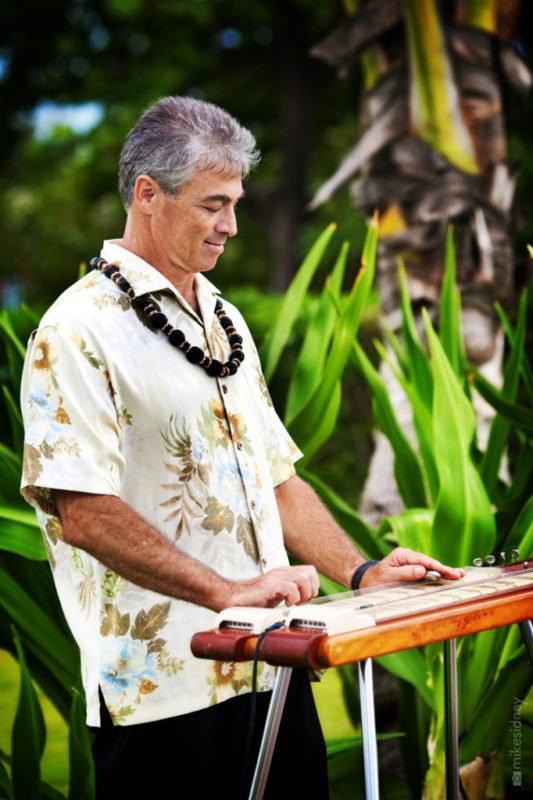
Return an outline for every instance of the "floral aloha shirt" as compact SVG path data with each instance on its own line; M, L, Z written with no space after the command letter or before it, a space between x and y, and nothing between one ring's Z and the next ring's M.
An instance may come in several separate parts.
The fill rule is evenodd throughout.
M64 543L51 488L119 496L174 545L229 579L246 580L288 562L273 488L294 475L293 463L300 454L274 411L251 336L238 310L224 300L224 306L244 340L245 359L238 373L223 379L213 378L170 345L164 333L151 330L114 283L98 271L92 271L62 294L47 312L29 343L22 384L22 409L26 428L22 494L36 509L64 613L80 648L89 726L100 725L98 686L116 725L136 724L196 711L251 689L251 664L200 660L190 654L191 635L214 626L215 612L144 589L124 579L85 552ZM217 290L202 274L196 277L196 287L201 319L157 270L114 242L105 242L101 255L121 271L139 295L153 292L161 309L188 340L225 362L230 347L214 311ZM274 670L264 664L259 679L259 690L272 688Z

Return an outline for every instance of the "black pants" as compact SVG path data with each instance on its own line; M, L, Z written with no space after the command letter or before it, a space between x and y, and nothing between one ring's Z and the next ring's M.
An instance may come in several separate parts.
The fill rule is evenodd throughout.
M247 798L271 693L257 693L256 719L249 773L243 782L243 774L251 699L251 694L233 698L204 710L160 721L129 726L113 726L103 702L101 710L101 728L92 730L96 733L93 749L96 773L96 800L153 800L198 798L202 800L243 800ZM327 767L325 746L306 671L294 670L291 680L264 797L273 800L304 797L308 800L328 800Z

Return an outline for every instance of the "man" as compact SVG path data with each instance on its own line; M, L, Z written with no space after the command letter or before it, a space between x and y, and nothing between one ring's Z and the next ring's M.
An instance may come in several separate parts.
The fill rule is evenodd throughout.
M193 632L213 627L215 612L233 605L270 606L305 602L318 593L317 569L348 588L356 572L361 585L418 578L433 568L452 578L462 574L422 555L399 549L377 564L365 564L365 559L293 469L299 453L274 412L251 337L237 309L217 299L217 291L203 274L213 269L229 238L237 234L235 209L243 193L242 181L258 158L253 137L222 109L194 99L174 97L161 99L142 116L125 140L120 163L120 192L128 215L123 238L105 243L97 267L67 291L49 309L29 345L21 393L26 435L23 494L37 509L63 609L81 650L88 724L97 731L94 748L98 798L167 796L235 797L246 784L243 765L251 686L251 666L196 660L188 647ZM309 797L327 797L324 748L305 675L293 681L268 787L271 796L284 797L290 786ZM263 665L259 678L260 719L264 714L274 670ZM289 567L285 547L303 564Z

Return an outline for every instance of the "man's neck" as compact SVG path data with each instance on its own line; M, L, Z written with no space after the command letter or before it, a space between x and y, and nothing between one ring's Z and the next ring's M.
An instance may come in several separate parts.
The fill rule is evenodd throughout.
M123 238L114 240L116 244L122 247L145 261L160 272L172 283L183 299L187 302L197 315L201 317L201 314L196 294L195 283L195 274L182 271L167 263L161 264L159 259L150 249L143 246L143 242L135 236L126 228Z

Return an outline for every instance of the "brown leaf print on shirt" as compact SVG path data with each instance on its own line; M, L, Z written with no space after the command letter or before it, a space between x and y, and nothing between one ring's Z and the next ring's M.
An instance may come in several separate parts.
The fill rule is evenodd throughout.
M102 636L114 635L116 637L125 636L128 631L130 623L130 614L121 615L116 605L112 604L105 604L106 616L102 619L100 629Z
M164 603L155 605L147 611L142 610L138 612L130 634L132 638L145 641L153 640L157 633L167 624L170 607L170 601Z
M212 531L215 535L219 533L224 529L231 533L235 519L234 514L230 508L221 504L216 498L211 496L208 500L207 506L205 510L206 516L202 524L203 529Z
M190 536L194 521L202 517L209 476L210 467L195 460L192 453L192 443L189 434L184 427L180 430L172 414L166 434L161 431L166 451L176 459L177 463L165 463L165 467L178 479L174 483L161 484L161 488L173 492L172 496L159 505L163 508L167 507L173 509L163 521L168 522L176 519L175 538L176 542L184 532Z

